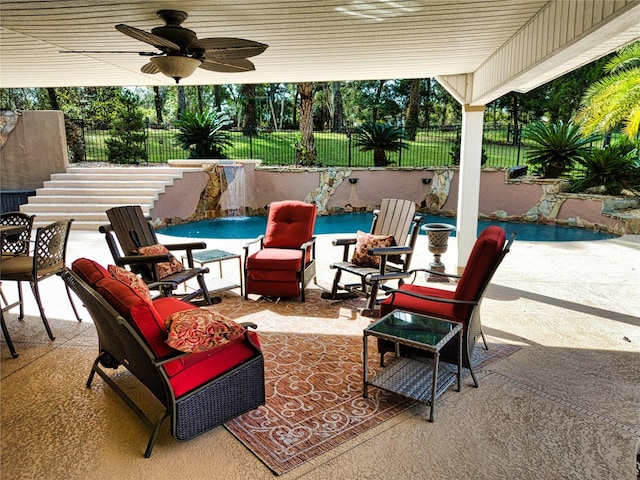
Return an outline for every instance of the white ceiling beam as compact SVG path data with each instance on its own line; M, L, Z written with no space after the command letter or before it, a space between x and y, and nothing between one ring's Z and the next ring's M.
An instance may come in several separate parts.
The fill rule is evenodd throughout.
M607 54L623 45L640 39L640 0L586 0L579 2L570 2L562 0L553 0L471 75L460 75L437 77L438 81L462 104L484 105L511 91L528 91Z

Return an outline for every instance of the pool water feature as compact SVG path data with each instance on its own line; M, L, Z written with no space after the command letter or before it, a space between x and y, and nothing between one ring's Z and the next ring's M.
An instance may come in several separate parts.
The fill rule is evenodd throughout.
M264 234L266 226L266 216L253 216L251 217L232 217L211 219L171 226L159 229L158 233L171 236L193 238L240 239L252 239ZM479 221L478 233L491 224L502 226L506 231L508 236L513 232L517 232L517 239L525 241L551 241L555 242L576 241L589 241L615 238L615 235L577 228L529 223L489 221ZM373 217L372 213L352 213L348 214L338 214L318 217L315 226L315 234L353 234L358 230L369 232ZM423 223L439 223L456 224L456 218L427 215L423 215L424 219ZM420 235L426 235L421 230ZM456 236L454 231L451 236Z

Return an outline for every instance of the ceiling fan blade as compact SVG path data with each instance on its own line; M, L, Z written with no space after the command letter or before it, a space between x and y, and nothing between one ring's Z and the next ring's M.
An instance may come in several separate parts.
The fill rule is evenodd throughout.
M147 74L155 74L160 72L160 69L154 64L150 62L141 67L141 72Z
M226 73L240 73L255 70L255 66L250 60L243 59L219 60L207 59L198 67L200 68L212 71Z
M153 56L160 55L162 52L150 52L128 51L116 51L98 50L100 51L92 50L61 50L57 53L69 54L67 53L82 54L136 54L142 56Z
M188 52L204 50L204 54L205 58L222 59L242 59L258 55L264 52L268 47L268 45L253 41L236 38L215 37L211 38L206 38L194 41L188 47Z
M123 24L119 24L114 27L119 31L135 39L152 45L166 53L168 51L179 51L180 47L173 42L157 35L129 26Z

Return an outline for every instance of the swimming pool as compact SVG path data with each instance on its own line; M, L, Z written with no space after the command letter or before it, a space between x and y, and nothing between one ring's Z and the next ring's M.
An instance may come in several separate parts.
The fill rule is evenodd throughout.
M158 233L171 236L193 238L246 239L253 239L264 233L266 225L266 217L262 216L238 217L219 218L178 225L174 225L158 230ZM607 233L598 233L578 228L527 223L480 221L478 227L479 232L491 224L499 225L506 230L508 237L513 231L518 233L517 239L525 241L552 241L556 242L575 241L589 241L615 238L615 236ZM353 234L358 230L369 232L373 216L371 213L352 213L321 216L316 219L315 234ZM423 215L425 223L446 223L456 225L456 218L427 215ZM426 234L421 230L420 235ZM456 236L454 231L451 236Z

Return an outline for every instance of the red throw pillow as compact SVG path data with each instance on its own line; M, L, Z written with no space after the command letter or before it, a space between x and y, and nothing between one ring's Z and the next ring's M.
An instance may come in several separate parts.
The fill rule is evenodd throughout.
M173 313L165 319L165 325L168 329L167 345L179 351L190 353L203 352L224 344L237 337L244 334L246 329L229 318L211 309L200 308Z
M115 265L108 265L108 271L115 279L127 285L139 295L142 298L151 303L152 299L148 285L139 277L123 268Z
M183 271L184 267L180 261L172 255L170 251L164 246L160 244L156 244L151 246L141 247L138 249L138 253L142 255L162 255L167 254L171 256L171 260L169 262L157 263L158 270L158 274L161 279L175 273Z
M388 247L392 245L393 240L393 236L379 235L375 235L367 233L361 231L357 231L357 241L351 261L354 265L360 266L377 268L380 264L380 257L378 256L369 254L369 249L379 247Z

